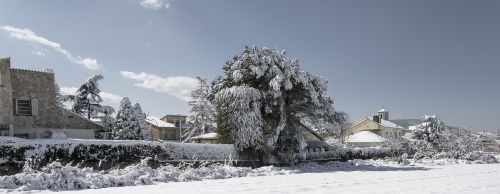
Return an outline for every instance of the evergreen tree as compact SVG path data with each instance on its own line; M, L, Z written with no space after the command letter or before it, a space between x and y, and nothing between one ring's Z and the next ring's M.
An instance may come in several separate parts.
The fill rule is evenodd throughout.
M208 98L210 94L210 88L207 84L205 79L198 77L197 78L199 82L199 87L191 92L191 100L188 102L191 107L191 115L188 117L191 122L191 126L187 131L184 136L184 142L190 141L190 137L208 133L212 132L214 128L213 113L213 107Z
M85 116L89 119L97 114L101 103L102 99L99 94L101 91L99 88L99 83L97 83L105 78L101 75L94 75L85 82L77 91L76 95L68 97L74 101L72 109L75 113Z
M236 86L224 89L217 93L215 97L215 102L218 108L217 110L221 117L227 119L223 122L226 127L231 129L227 135L234 140L235 147L240 151L245 151L256 152L263 149L263 133L262 129L264 124L261 111L261 93L257 89L246 86ZM221 130L220 133L224 133Z
M136 120L138 129L137 139L146 140L152 140L151 133L151 129L150 125L146 122L146 116L143 112L139 103L137 103L133 105L134 111L134 116Z
M56 106L63 108L65 108L64 102L68 100L68 97L65 96L60 93L60 88L58 84L55 84L54 93L55 91L55 98Z
M299 66L299 60L295 59L292 60L288 59L285 52L266 48L246 47L243 53L236 55L223 66L224 74L216 79L213 84L212 101L216 98L217 94L223 90L237 86L245 86L256 89L261 94L260 101L261 118L265 121L261 128L255 129L269 135L265 142L266 153L287 151L293 154L297 151L303 153L305 147L301 131L302 119L307 118L312 122L320 121L332 126L324 129L333 130L337 130L343 121L342 114L337 113L333 107L333 99L327 95L327 81L322 77L303 71ZM221 114L217 111L225 107L220 107L220 104L216 104L217 117L217 121L227 121L231 120L231 115ZM219 127L228 127L223 123L217 123L218 131L231 131L232 129L219 129ZM248 93L248 95L253 95L253 93ZM240 115L233 115L236 116L245 117ZM248 104L244 106L252 106ZM244 120L247 118L240 118Z
M111 139L111 135L114 129L114 125L115 119L111 116L114 112L115 114L115 109L113 107L107 106L101 106L99 111L101 115L97 117L101 120L101 124L103 128L95 131L95 135L96 139Z
M138 135L139 133L139 129L137 121L135 117L135 112L130 101L127 97L126 97L122 99L117 115L115 123L115 139L130 140L132 140L139 139Z

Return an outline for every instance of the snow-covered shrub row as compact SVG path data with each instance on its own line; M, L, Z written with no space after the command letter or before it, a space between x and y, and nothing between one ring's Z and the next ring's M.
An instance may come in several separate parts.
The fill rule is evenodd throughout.
M101 169L108 169L114 167L125 166L136 163L147 157L151 157L156 164L172 161L194 160L215 161L223 161L229 158L238 159L235 151L232 145L195 144L187 143L163 142L165 143L131 140L78 140L74 139L60 140L43 139L35 140L30 140L8 137L0 137L0 166L16 167L21 168L27 160L31 160L35 168L40 168L55 161L59 161L64 164L69 163Z
M236 167L224 164L217 164L193 168L189 166L179 166L167 165L154 169L148 165L148 158L135 165L131 165L121 169L114 169L106 171L97 171L91 168L81 168L69 165L64 165L59 162L53 162L40 170L36 170L27 165L22 172L16 175L0 177L0 189L14 189L19 191L40 190L68 190L91 189L139 185L148 185L160 182L196 181L210 179L223 179L235 177L254 176L280 175L293 173L297 171L289 168L281 168L270 166L254 169L247 167Z
M344 161L356 159L374 159L390 157L394 155L390 149L386 148L375 148L377 147L369 148L353 148L338 146L331 146L328 151L320 152L310 152L307 156L307 160L337 160Z

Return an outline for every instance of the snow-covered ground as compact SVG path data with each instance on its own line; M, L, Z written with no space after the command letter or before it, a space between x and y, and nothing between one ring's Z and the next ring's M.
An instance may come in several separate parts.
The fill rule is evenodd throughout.
M448 161L444 160L430 163L421 163L409 165L401 165L385 161L371 161L337 162L322 165L312 164L304 165L294 169L270 167L262 167L258 173L249 173L247 177L185 182L172 182L143 186L120 187L58 192L59 193L101 193L105 194L168 193L215 193L219 194L224 192L239 193L455 193L500 193L500 164L466 164L462 162ZM54 191L32 191L29 193L54 193ZM15 193L5 190L0 192Z

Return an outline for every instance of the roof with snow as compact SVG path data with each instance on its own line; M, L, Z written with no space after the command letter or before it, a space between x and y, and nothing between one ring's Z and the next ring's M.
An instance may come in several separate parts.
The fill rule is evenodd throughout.
M363 131L356 133L347 137L345 142L352 143L370 142L374 142L378 143L386 141L386 139L372 132L368 131Z
M379 125L380 123L383 127L390 128L399 128L403 129L405 128L397 124L387 120L381 119L380 118L380 122ZM373 121L373 118L370 117L366 117L369 119Z
M175 125L170 123L168 123L159 119L159 118L151 116L147 116L146 118L146 122L147 122L152 125L158 127L175 127Z
M378 113L385 112L389 112L387 111L388 110L382 109L378 111Z
M191 139L198 140L213 140L217 138L217 133L207 133L205 134L193 137L191 137Z

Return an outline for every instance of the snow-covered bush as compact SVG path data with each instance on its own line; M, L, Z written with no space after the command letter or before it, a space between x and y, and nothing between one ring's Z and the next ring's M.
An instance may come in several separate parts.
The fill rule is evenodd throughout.
M15 175L0 177L0 189L10 189L19 191L42 190L52 190L56 191L105 188L110 187L118 187L140 185L148 185L162 182L197 181L211 179L224 179L236 177L276 175L290 174L298 171L293 169L275 167L271 166L254 169L247 167L237 167L221 164L212 164L194 168L190 165L182 165L176 166L170 165L162 166L155 169L147 165L151 159L147 158L136 164L120 169L115 169L104 171L96 171L90 168L67 165L58 162L54 162L39 170L28 167L24 168L23 172Z
M301 120L306 118L313 122L322 122L325 127L321 127L322 130L335 131L339 129L340 124L343 120L342 115L335 111L333 107L333 100L327 93L327 81L322 77L314 75L302 70L299 65L299 60L295 59L288 59L285 52L267 48L246 47L243 53L236 55L223 66L224 74L216 79L213 84L212 98L215 98L218 93L237 86L242 86L256 89L260 93L261 115L264 121L263 128L263 133L267 134L264 145L266 154L279 153L285 150L293 152L304 152L303 146L298 139L301 139L302 134L299 128ZM230 120L229 115L217 113L217 126L218 134L222 137L233 129L225 125L223 121ZM217 112L222 108L215 103ZM248 93L250 96L254 93ZM241 119L246 120L243 116Z
M417 159L428 158L436 159L443 158L447 158L471 160L479 160L482 158L491 158L482 152L479 143L480 139L469 130L447 128L444 123L440 121L439 117L435 116L424 116L423 121L413 133L414 140L411 145L415 151L413 158Z

